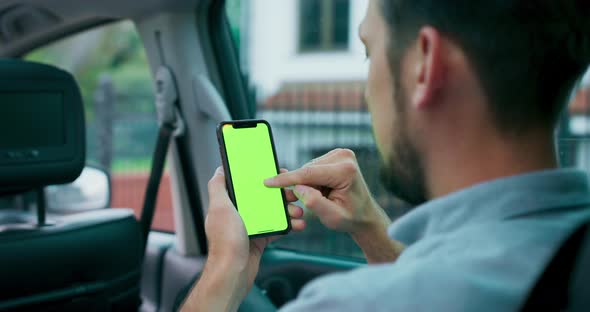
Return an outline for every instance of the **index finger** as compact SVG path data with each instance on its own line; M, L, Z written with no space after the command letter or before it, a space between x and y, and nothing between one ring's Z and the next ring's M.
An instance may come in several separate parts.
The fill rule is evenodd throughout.
M341 173L335 165L311 165L275 176L264 181L265 185L269 187L285 187L299 185L309 185L335 187L338 180L337 178Z

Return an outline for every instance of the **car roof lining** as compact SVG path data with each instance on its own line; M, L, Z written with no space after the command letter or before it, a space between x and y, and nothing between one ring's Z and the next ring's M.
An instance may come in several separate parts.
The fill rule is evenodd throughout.
M103 0L99 1L85 0L72 1L68 0L0 0L0 57L18 57L35 48L70 34L102 24L121 19L139 19L162 12L184 12L194 10L205 0L147 0L137 1Z
M90 28L115 21L114 19L92 19L68 25L61 25L50 30L41 32L37 34L31 35L14 42L12 42L8 45L4 45L0 47L0 57L21 57L32 50L50 43L57 40Z

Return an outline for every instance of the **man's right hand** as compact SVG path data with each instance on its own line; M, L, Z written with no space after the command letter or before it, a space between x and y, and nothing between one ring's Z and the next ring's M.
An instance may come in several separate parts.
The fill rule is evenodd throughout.
M364 252L369 263L394 261L403 249L403 245L388 238L386 230L391 221L380 206L376 202L371 195L359 169L354 153L347 149L336 149L308 163L299 169L278 175L265 181L266 185L270 187L286 187L295 186L294 193L308 209L315 213L322 223L327 227L333 230L349 233Z

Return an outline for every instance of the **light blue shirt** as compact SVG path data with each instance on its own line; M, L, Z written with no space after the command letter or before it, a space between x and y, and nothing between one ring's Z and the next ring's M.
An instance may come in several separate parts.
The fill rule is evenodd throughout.
M297 299L285 306L281 311L517 311L522 305L529 291L558 247L577 226L590 219L590 190L587 174L570 168L532 173L501 179L477 185L429 202L416 208L392 224L388 231L389 235L408 246L395 263L368 266L346 273L332 274L309 283L301 292Z

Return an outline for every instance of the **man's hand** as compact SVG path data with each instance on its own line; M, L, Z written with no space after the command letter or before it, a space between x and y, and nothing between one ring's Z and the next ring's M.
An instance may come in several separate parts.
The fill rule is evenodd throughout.
M350 150L344 149L336 149L310 162L297 170L281 174L265 181L266 185L272 187L284 187L295 186L294 192L307 208L315 213L326 227L338 231L349 233L363 251L370 263L394 261L403 249L403 244L388 239L386 230L391 221L383 210L376 202L371 195L359 169L354 153Z
M193 289L184 304L182 311L235 311L252 286L258 270L261 257L266 246L279 237L268 237L250 240L242 220L227 193L223 169L219 167L208 184L209 196L209 208L205 223L205 229L208 240L209 253L205 268L199 281ZM289 204L292 230L297 231L304 230L305 222L300 219L303 215L303 210L299 207ZM287 191L286 196L288 201L292 202L297 200L293 192Z

